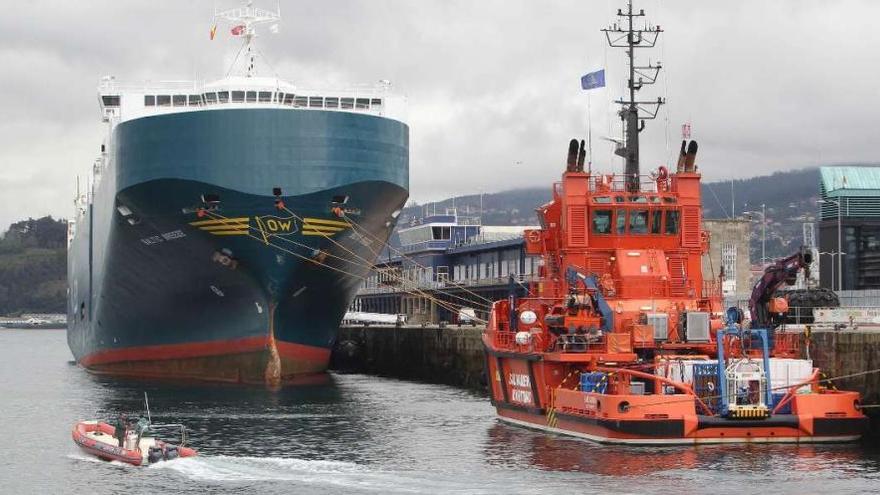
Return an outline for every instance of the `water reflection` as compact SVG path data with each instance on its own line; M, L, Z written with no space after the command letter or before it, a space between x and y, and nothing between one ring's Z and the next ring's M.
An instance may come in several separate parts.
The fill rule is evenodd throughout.
M363 442L369 435L370 428L356 426L362 416L357 412L358 404L345 398L332 375L324 374L296 384L289 384L277 390L237 385L136 380L94 376L95 415L108 419L123 411L130 415L143 413L143 393L148 393L153 421L159 423L184 423L191 432L191 443L204 455L263 456L306 456L319 460L326 456L338 459L339 450L332 447L349 442Z
M723 471L737 473L775 473L788 477L797 477L817 472L832 473L845 477L847 473L863 473L880 471L880 457L876 451L866 451L864 447L857 444L819 445L815 444L795 445L723 445L651 447L600 445L584 440L539 432L505 424L497 423L488 429L484 452L488 463L509 468L522 468L533 467L549 471L588 473L616 477L673 474L685 471L695 473Z

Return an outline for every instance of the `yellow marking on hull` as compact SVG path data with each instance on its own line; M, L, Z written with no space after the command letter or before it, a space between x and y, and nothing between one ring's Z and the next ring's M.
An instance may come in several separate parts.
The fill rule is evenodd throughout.
M338 226L344 228L346 228L350 225L346 222L339 221L327 219L311 218L303 218L305 225L314 224L321 224L325 225Z
M189 225L198 227L202 226L213 225L229 224L240 223L245 223L249 222L250 217L239 217L235 218L213 219L190 222Z
M303 229L301 234L308 236L326 236L331 237L337 233L336 231L331 232L317 231L315 230Z
M246 230L249 228L249 224L244 223L234 223L236 224L216 225L197 227L201 230L210 232L211 231L217 231L233 229L242 229Z
M306 229L336 232L341 231L346 229L342 227L327 226L321 225L304 224L302 228Z
M246 235L249 233L248 230L227 230L225 231L213 231L209 232L210 234L215 235L219 235L223 236L230 235Z

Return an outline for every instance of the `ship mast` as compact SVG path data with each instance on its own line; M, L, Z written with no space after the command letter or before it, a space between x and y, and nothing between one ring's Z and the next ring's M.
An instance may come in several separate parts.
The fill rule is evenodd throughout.
M232 27L232 34L244 38L244 43L232 66L234 66L243 52L245 56L243 60L245 65L244 76L249 77L255 76L255 61L257 54L254 44L254 40L257 36L255 29L257 25L272 23L270 30L277 32L276 24L281 20L280 9L280 1L276 11L270 11L252 6L253 0L247 0L244 6L219 11L215 9L214 17L215 21L220 20L227 21Z
M646 16L642 8L638 13L633 11L632 0L628 0L626 12L618 8L617 16L622 20L601 31L605 33L609 46L613 48L625 48L629 67L628 87L629 93L627 100L621 99L614 101L622 107L619 113L625 127L625 145L617 149L615 153L625 158L625 178L627 191L636 192L640 189L639 168L639 134L645 127L645 120L656 118L660 106L666 101L659 96L656 101L638 101L635 94L646 85L654 84L657 80L661 65L660 61L653 65L649 60L648 65L636 66L635 48L654 48L661 32L660 26L651 26L646 23L641 28L634 25L634 19Z

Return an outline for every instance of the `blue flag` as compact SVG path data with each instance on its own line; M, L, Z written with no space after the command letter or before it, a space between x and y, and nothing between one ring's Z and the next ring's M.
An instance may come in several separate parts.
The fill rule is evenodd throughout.
M582 89L586 90L597 89L595 88L605 87L605 69L600 69L600 70L586 74L587 75L582 76L581 81Z

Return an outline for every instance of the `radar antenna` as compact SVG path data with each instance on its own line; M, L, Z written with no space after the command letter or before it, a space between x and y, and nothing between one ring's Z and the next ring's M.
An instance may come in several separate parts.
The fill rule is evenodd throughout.
M257 37L256 26L271 23L270 31L277 32L277 23L281 20L280 5L280 0L276 11L271 11L251 6L254 0L247 0L244 6L222 10L215 10L214 15L215 22L219 20L225 21L232 26L231 31L233 35L243 37L244 43L232 66L234 66L240 55L244 53L245 68L244 73L246 77L253 77L255 73L255 67L256 52L253 40Z
M626 12L618 8L617 16L623 19L621 23L616 23L601 31L605 33L608 44L613 48L625 48L628 60L629 70L628 86L629 94L628 100L620 99L614 102L622 106L619 115L625 126L625 146L619 147L614 153L626 159L625 171L626 189L635 193L640 189L639 170L639 134L645 127L645 120L656 118L660 106L666 102L660 96L656 100L638 101L635 94L645 86L656 83L662 65L660 61L639 66L635 61L635 48L654 48L662 30L659 26L651 26L646 21L643 27L634 26L634 19L646 16L642 8L637 13L633 11L632 0L628 0Z

